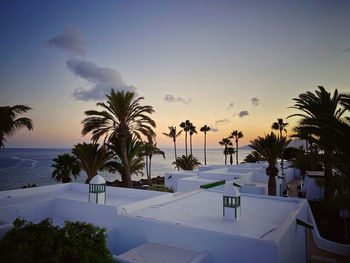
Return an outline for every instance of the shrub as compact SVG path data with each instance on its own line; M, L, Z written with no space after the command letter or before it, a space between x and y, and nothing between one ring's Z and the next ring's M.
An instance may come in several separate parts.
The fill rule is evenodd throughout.
M174 191L173 189L169 188L162 184L154 184L147 189L149 190L164 192L169 192L173 193Z
M64 227L54 226L50 217L37 224L32 223L18 217L14 222L14 228L7 232L3 239L0 242L0 257L2 262L34 262L38 263L45 262L82 262L86 263L91 262L113 262L113 258L106 246L106 241L105 228L100 228L84 222L75 222L65 221Z

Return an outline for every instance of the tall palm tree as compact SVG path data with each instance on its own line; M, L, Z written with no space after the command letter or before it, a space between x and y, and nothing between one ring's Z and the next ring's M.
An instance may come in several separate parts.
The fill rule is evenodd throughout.
M278 174L278 168L276 168L276 164L277 160L282 154L284 150L288 145L290 141L285 138L287 137L277 137L272 131L271 134L268 134L263 137L259 137L255 139L250 141L250 147L255 150L261 155L265 158L268 163L268 167L266 169L266 173L269 177L268 182L268 195L276 195L276 180L275 178Z
M271 127L274 130L278 130L279 132L279 136L282 137L282 132L285 131L283 132L287 133L287 131L285 127L288 126L288 123L284 123L283 118L278 118L277 122L274 122Z
M233 138L235 139L236 147L236 165L238 165L238 143L239 139L243 137L243 135L242 131L235 130L230 134L232 135L228 138Z
M228 146L232 146L232 141L231 143L230 138L223 138L220 142L219 140L219 144L224 146L224 150L223 152L225 156L225 166L227 163L227 156L228 152L227 150Z
M55 178L57 182L68 183L72 181L71 176L72 176L76 179L80 172L80 167L75 156L73 156L67 153L60 155L53 159L55 163L51 165L54 169L53 173L52 171L52 178Z
M14 106L1 106L0 109L0 148L5 146L4 145L4 141L6 141L5 137L11 136L13 135L22 128L26 128L29 130L33 130L33 124L31 119L24 117L23 117L16 119L17 115L28 112L28 111L33 109L28 106L24 105L16 105Z
M140 106L140 101L144 99L143 97L135 98L135 93L131 92L117 91L116 93L112 88L110 95L106 95L107 99L106 103L102 102L96 104L104 109L103 111L99 111L91 110L84 113L90 117L85 118L82 122L84 126L82 132L83 136L91 132L93 142L97 142L103 136L105 142L110 142L113 138L117 137L120 143L122 154L122 160L125 171L125 178L127 187L132 187L131 173L127 153L127 140L134 136L138 139L141 139L141 135L145 136L151 141L155 135L153 130L156 126L155 122L148 115L154 112L153 107L148 105L144 106Z
M131 175L134 174L139 175L139 174L143 175L142 171L145 166L144 159L140 156L142 152L143 148L143 143L135 138L127 139L127 149L128 163L130 170ZM107 148L113 152L113 159L109 162L106 165L109 171L114 173L117 172L121 175L122 180L125 186L127 185L124 165L122 157L122 153L119 139L114 137L108 145L107 143Z
M227 150L227 154L230 155L230 164L233 165L233 154L235 153L235 149L232 147L228 147Z
M162 155L165 160L165 153L158 148L157 147L155 143L149 142L147 142L143 144L143 149L141 153L141 156L145 156L146 162L146 173L149 185L152 185L151 172L151 166L152 156L155 155Z
M191 122L189 131L190 137L190 154L193 155L192 150L192 136L195 132L197 135L196 126L194 126Z
M85 183L88 184L94 176L96 176L98 171L106 170L108 167L107 163L111 159L112 155L111 152L107 151L105 146L101 146L99 149L99 144L94 144L92 143L88 144L84 143L82 144L78 143L80 144L75 145L73 149L72 148L72 153L76 156L79 166L86 172L87 176Z
M205 165L207 164L206 159L206 135L208 131L210 131L211 128L209 126L205 125L201 127L200 130L202 132L204 132L204 157Z
M343 94L339 94L337 90L334 91L333 95L329 92L322 86L318 86L318 90L314 93L308 92L300 94L298 98L294 98L295 104L289 108L292 108L302 112L301 113L291 114L288 118L296 116L300 118L296 131L297 133L308 134L308 138L312 140L322 147L324 151L323 157L325 182L324 193L325 201L329 200L333 192L332 157L334 148L326 143L328 139L325 135L323 129L332 129L331 126L324 127L324 123L331 123L338 120L342 117L346 110L347 109L343 107L345 102L349 99L349 95Z
M274 130L278 130L279 132L279 136L282 137L282 132L285 131L283 132L287 133L287 131L285 127L288 126L288 123L284 123L283 119L282 118L278 118L277 122L274 122L271 127ZM285 180L284 175L284 169L283 160L283 156L280 156L280 158L281 164L280 162L282 172L283 180Z
M176 144L176 138L180 135L182 131L176 132L176 126L171 126L167 127L169 128L169 133L164 133L162 134L168 137L172 138L174 145L175 156L175 160L177 159Z
M177 158L172 164L176 166L175 167L179 168L183 170L192 170L198 167L198 166L202 164L198 161L196 157L195 157L190 154L189 156L182 155L182 156Z
M180 125L181 128L183 128L183 130L185 133L185 150L186 156L188 156L187 143L187 133L190 131L191 123L189 120L184 121L186 122L181 122Z

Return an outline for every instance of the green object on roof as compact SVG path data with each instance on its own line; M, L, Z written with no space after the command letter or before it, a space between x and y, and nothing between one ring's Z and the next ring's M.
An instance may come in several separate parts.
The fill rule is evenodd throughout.
M221 181L217 181L212 183L201 185L200 188L205 189L213 188L214 187L225 184L225 180L219 180Z

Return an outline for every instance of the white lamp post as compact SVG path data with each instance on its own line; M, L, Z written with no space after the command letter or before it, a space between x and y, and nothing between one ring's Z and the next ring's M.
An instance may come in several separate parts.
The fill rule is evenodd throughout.
M93 177L89 184L89 203L102 203L106 204L106 182L102 176L98 175L97 175Z
M236 187L234 187L232 182L225 184L225 188L223 196L223 215L224 219L233 220L238 220L239 217L240 219L241 209L241 200L240 193Z

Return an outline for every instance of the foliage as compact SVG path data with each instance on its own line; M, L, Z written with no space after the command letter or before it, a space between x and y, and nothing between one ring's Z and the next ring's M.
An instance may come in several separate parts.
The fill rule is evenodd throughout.
M88 117L83 120L83 126L82 134L85 135L91 132L93 142L97 142L99 138L104 137L104 142L110 143L113 139L117 138L120 142L121 152L121 160L123 163L126 186L131 188L132 186L131 174L127 152L127 141L134 137L141 141L141 136L147 137L148 141L152 141L155 136L153 129L156 127L155 121L148 116L154 112L153 107L148 105L143 106L139 104L144 97L135 98L135 92L129 92L119 91L115 92L112 88L110 95L106 95L107 99L106 103L102 102L96 104L104 109L101 111L92 110L84 112Z
M227 163L227 156L228 152L227 150L228 146L232 146L232 141L231 143L230 138L224 138L220 141L219 142L220 145L224 146L224 150L223 152L225 156L225 166Z
M75 145L73 149L72 148L72 153L76 156L78 164L86 173L88 177L85 182L88 184L94 176L96 176L98 171L102 171L108 168L107 162L111 159L112 155L111 152L107 151L105 146L101 146L99 149L99 144L92 143L88 144L84 143L82 144L78 143L80 144Z
M186 156L188 156L187 143L187 135L191 128L192 124L189 120L185 120L187 121L181 122L179 126L182 128L185 133L185 150Z
M229 147L225 150L227 150L227 153L225 154L230 155L230 164L233 165L233 154L236 152L234 148L233 147Z
M282 155L285 148L286 148L290 141L285 138L287 137L278 137L272 132L269 134L265 135L265 137L259 137L251 141L249 147L255 150L265 158L268 163L268 168L267 166L266 173L269 177L268 184L268 195L276 195L276 180L275 178L278 174L278 170L276 166L277 159Z
M169 133L161 133L164 135L168 137L172 138L174 145L175 156L175 160L177 159L176 144L176 138L180 135L182 131L180 130L178 133L176 130L176 126L170 126L168 127L169 129Z
M259 162L258 163L261 161L264 161L265 160L259 152L258 152L254 150L252 151L245 157L244 162L253 163Z
M302 150L299 150L295 152L295 156L294 157L291 161L292 161L292 167L298 168L300 170L300 174L304 179L306 171L320 171L322 170L321 157L318 153L314 151L312 152L306 153Z
M165 153L157 147L155 143L153 143L147 142L149 143L144 143L142 146L141 156L145 156L146 162L146 173L149 186L150 185L152 185L151 172L152 156L155 155L162 155L165 160Z
M330 200L334 191L333 184L332 167L334 164L332 161L335 149L333 140L337 140L337 134L333 130L344 114L349 108L350 95L338 93L336 89L332 96L323 86L319 86L315 93L309 92L300 94L298 98L294 98L295 103L291 108L297 109L299 112L288 117L296 116L300 118L298 125L294 130L296 137L301 137L317 144L324 151L323 160L325 175L325 185L324 192L325 200Z
M193 154L192 149L192 138L193 134L197 134L196 126L195 126L191 123L189 128L190 140L190 154Z
M277 122L274 122L271 127L274 130L278 130L279 132L279 136L281 137L282 135L283 130L286 134L287 132L287 131L285 127L288 126L288 123L284 123L283 119L282 118L278 118Z
M209 126L205 125L201 127L200 130L202 132L204 132L204 161L205 161L204 165L207 165L206 156L206 135L208 131L210 131L211 128Z
M175 191L171 188L169 188L162 184L154 184L150 186L147 190L157 191L162 192L168 192L172 193Z
M143 175L142 171L145 166L144 160L141 156L143 148L143 143L135 138L127 140L126 144L127 146L127 152L128 164L130 169L130 173L133 174L139 175L139 174ZM113 151L113 160L107 163L108 170L111 172L117 172L121 175L123 183L126 185L126 178L125 167L123 162L120 142L117 138L113 138L107 146L109 150Z
M1 106L0 109L0 148L5 146L4 145L5 140L6 141L5 137L12 136L22 128L26 128L29 130L33 130L33 124L31 119L24 117L23 117L16 119L16 116L19 114L25 113L32 109L28 106L24 105L16 105L11 107L9 106Z
M55 178L57 182L68 183L72 181L71 176L72 176L76 179L80 172L80 167L75 156L73 156L67 153L60 155L53 159L54 164L51 165L54 169L52 173L52 178Z
M8 231L0 242L0 255L2 262L15 262L19 263L24 262L28 263L32 262L39 263L43 262L47 263L68 262L113 262L112 256L106 245L106 241L105 228L100 228L86 223L65 221L64 227L54 226L50 217L37 224L34 224L23 219L17 218L14 222L14 228Z
M232 135L228 138L233 138L235 139L236 147L236 165L238 165L238 142L240 138L243 138L243 134L242 131L235 130L230 134ZM232 163L231 164L232 166Z
M198 167L198 166L202 164L199 162L197 158L190 154L191 155L185 156L187 155L182 155L182 156L177 158L172 164L176 166L174 167L184 170L192 170Z
M292 160L300 150L298 148L292 147L286 147L283 152L283 156L282 154L284 160Z

